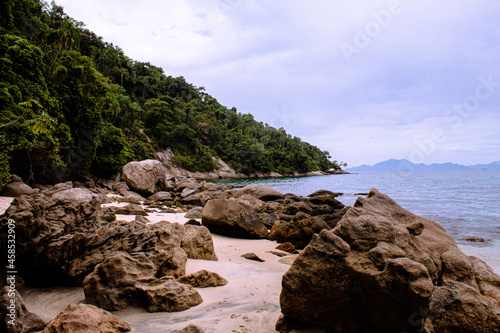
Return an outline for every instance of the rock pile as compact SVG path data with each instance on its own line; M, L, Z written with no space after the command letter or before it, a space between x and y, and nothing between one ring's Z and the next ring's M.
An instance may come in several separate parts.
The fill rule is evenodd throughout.
M185 263L187 258L217 260L210 234L206 228L194 226L184 226L167 222L166 221L149 225L135 221L127 222L104 219L100 201L96 199L86 202L62 200L47 197L43 193L30 196L23 196L15 199L4 215L0 219L0 231L5 231L8 219L16 220L17 261L18 271L25 277L28 284L39 286L64 285L80 285L88 274L109 255L117 251L123 251L129 253L144 253L155 264L157 276L173 275L177 277L185 274Z
M304 326L316 326L332 332L500 332L500 278L480 259L467 256L459 250L452 237L437 223L415 215L403 209L387 196L372 188L367 198L359 198L333 230L323 230L313 236L313 240L297 258L289 270L283 277L280 302L283 315L277 323L277 329L281 332L288 332L293 328Z

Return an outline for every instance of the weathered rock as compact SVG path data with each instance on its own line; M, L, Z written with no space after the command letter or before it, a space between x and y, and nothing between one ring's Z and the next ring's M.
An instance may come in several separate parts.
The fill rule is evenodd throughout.
M0 331L7 333L28 333L43 330L47 324L34 313L29 312L19 293L15 289L8 286L5 286L0 292Z
M83 283L84 292L87 303L95 305L106 310L114 311L123 309L137 301L137 292L136 285L141 282L148 283L155 280L156 266L142 253L129 254L124 252L115 252L110 255L101 263L96 266L93 272L86 277Z
M230 196L228 192L226 191L205 191L203 192L195 193L181 199L181 201L185 204L191 204L196 205L205 206L208 201L216 199L228 199Z
M311 240L313 235L324 229L329 229L329 225L319 218L309 216L299 213L290 221L280 221L275 223L268 236L269 239L274 240L280 243L290 242L297 248L304 248Z
M288 215L294 215L299 212L311 213L313 210L310 205L309 205L304 202L299 201L297 202L293 202L287 205L284 210L284 213Z
M184 224L187 225L202 226L201 222L198 221L194 219L191 219L189 220Z
M104 332L109 333L117 333L128 332L132 330L130 325L118 317L104 310L98 308L92 305L82 304L70 304L66 309L49 322L48 326L44 329L42 333L100 333Z
M202 288L222 286L227 285L228 281L216 273L205 270L203 270L178 278L177 281L184 284L188 284L194 287Z
M22 182L12 182L8 184L2 189L1 195L3 196L12 197L18 197L22 195L30 195L35 193L39 190L38 189L34 189L30 187L30 186Z
M212 232L223 235L242 238L265 238L268 233L267 229L263 223L259 220L255 211L250 206L233 200L223 199L216 199L208 202L203 210L202 219L202 224L208 228Z
M262 185L256 184L248 185L241 189L233 192L233 197L238 198L252 198L259 199L263 201L270 201L279 199L283 198L283 194L271 188Z
M12 174L11 178L11 182L23 182L22 178L15 174Z
M183 192L185 190L197 190L201 188L202 184L197 181L196 179L192 178L184 178L182 179L176 179L176 183L175 184L177 191Z
M190 285L182 284L172 279L163 279L154 281L147 285L143 284L137 285L137 288L142 296L145 307L148 312L174 312L186 310L203 302L201 295Z
M190 219L201 219L202 217L202 215L203 207L196 207L194 208L193 208L186 213L184 217Z
M193 259L210 260L217 261L218 259L215 251L212 237L209 230L206 227L186 224L185 226L178 225L179 230L181 239L181 243L180 245L187 255L188 258Z
M165 182L170 179L168 171L159 160L145 160L138 162L130 162L123 167L123 177L128 186L141 194L150 195L154 194L166 188Z
M267 229L271 229L278 220L274 215L263 213L259 213L257 214L260 221L265 225Z
M191 324L181 330L176 330L172 333L204 333L204 331L196 325Z
M59 192L71 189L73 188L72 183L73 182L69 181L64 183L59 183L42 191L41 195L42 194L46 196L50 197L54 194L58 192Z
M318 190L313 193L312 193L307 197L325 196L329 196L334 197L341 196L344 194L342 193L334 192L326 190Z
M142 206L134 204L128 204L128 205L121 207L117 207L115 211L115 214L126 215L134 215L147 216L149 215L144 209Z
M295 247L292 243L288 242L286 242L277 246L276 249L287 252L291 254L295 254L298 253Z
M158 202L172 201L173 199L173 198L170 192L164 191L160 191L149 197L148 196L148 200Z
M282 332L305 325L322 327L329 332L422 332L426 333L449 332L496 332L500 330L499 304L500 278L482 262L464 255L458 248L452 237L438 224L410 213L402 208L388 197L372 189L367 198L359 198L333 230L323 230L314 236L311 242L297 258L283 278L280 302L283 316L277 328Z
M74 201L80 203L89 202L91 201L93 197L92 192L86 189L80 188L74 188L62 191L52 194L52 198L56 200L69 201Z
M333 208L333 209L337 209L339 210L344 208L345 207L342 203L335 199L336 195L335 194L333 195L316 195L312 197L310 197L308 201L313 204L318 205L327 205Z
M483 297L477 288L472 287L466 284L458 282L451 282L443 286L437 286L431 296L429 310L425 315L423 322L423 331L427 333L442 332L500 332L500 314L498 305ZM493 309L490 307L496 305Z
M134 219L134 221L139 222L145 224L147 224L151 222L145 217L141 215L136 215Z
M29 197L25 196L15 199L4 215L0 217L0 232L6 232L8 219L13 218L16 222L16 248L18 256L16 262L19 273L24 277L28 285L39 286L68 285L80 285L88 274L111 253L121 251L129 253L142 252L151 260L157 269L156 276L170 275L177 277L185 275L186 253L181 247L182 239L186 238L184 246L193 257L216 259L210 233L204 228L189 226L201 230L186 232L188 228L175 223L163 222L147 225L135 221L127 222L114 220L109 222L103 221L100 202L95 199L88 203L62 202L40 195Z
M265 262L265 260L264 260L259 257L254 253L247 253L240 256L246 259L261 262Z

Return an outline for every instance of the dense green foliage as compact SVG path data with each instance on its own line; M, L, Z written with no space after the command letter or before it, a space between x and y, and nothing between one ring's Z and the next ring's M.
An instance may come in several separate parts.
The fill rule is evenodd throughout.
M284 129L277 129L257 121L249 114L239 114L235 108L228 109L203 90L186 82L184 78L167 76L160 67L129 59L120 48L104 41L92 32L84 28L84 24L67 16L61 7L53 3L49 6L38 0L1 0L0 31L0 187L8 181L11 172L19 174L30 182L49 182L91 173L103 177L119 172L124 164L132 160L154 158L154 151L171 148L177 160L188 170L208 171L215 168L212 156L218 156L238 171L248 173L256 171L285 173L312 171L339 167L329 160L329 154L286 133Z

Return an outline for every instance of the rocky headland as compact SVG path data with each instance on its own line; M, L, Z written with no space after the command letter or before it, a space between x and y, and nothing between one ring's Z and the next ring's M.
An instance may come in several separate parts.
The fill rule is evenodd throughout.
M364 198L359 198L353 207L346 207L336 199L343 194L321 190L304 197L282 193L260 185L236 188L171 174L162 162L152 161L132 162L124 168L122 181L91 179L30 188L17 179L15 198L0 219L0 233L6 233L9 218L16 222L16 254L17 282L20 292L16 297L17 326L13 327L3 320L0 325L5 332L80 332L156 332L160 329L165 332L287 332L314 328L331 332L500 332L500 277L484 262L461 252L450 235L436 223L414 215L397 205L393 200L374 189ZM0 300L7 301L9 286L5 286ZM44 298L50 299L52 304L40 306ZM1 282L7 281L3 269Z

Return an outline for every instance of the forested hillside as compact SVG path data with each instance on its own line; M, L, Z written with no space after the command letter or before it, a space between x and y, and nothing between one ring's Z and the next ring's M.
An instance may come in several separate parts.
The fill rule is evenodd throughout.
M241 114L220 104L202 88L190 84L182 77L170 77L160 67L128 58L119 47L104 41L79 22L65 14L62 7L37 0L0 0L0 187L8 181L11 173L19 174L29 183L58 181L90 174L105 178L121 171L122 166L129 161L154 158L154 152L171 147L177 161L186 169L194 171L208 171L215 167L212 156L218 156L239 172L249 173L254 171L288 173L295 171L304 172L339 167L335 162L331 163L329 153L289 135L282 128L276 129L255 120L251 114Z

